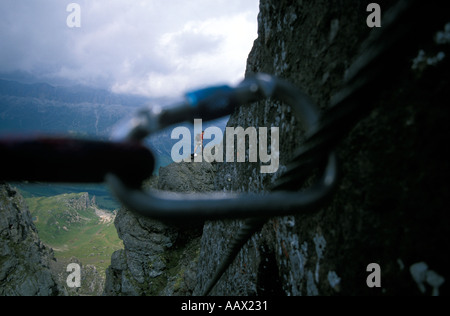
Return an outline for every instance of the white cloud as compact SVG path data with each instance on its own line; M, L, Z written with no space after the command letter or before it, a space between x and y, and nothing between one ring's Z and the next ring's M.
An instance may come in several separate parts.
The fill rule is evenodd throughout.
M195 0L190 1L172 0L150 0L144 1L132 0L77 0L65 2L58 0L1 0L0 5L0 44L0 72L20 70L47 79L68 79L74 82L109 88L116 92L142 94L150 96L166 96L181 93L188 89L220 82L235 82L243 77L247 56L257 35L257 22L258 0L229 0L225 1ZM68 14L65 9L70 2L78 2L81 7L81 29L69 29L65 23Z
M180 31L162 34L156 44L158 58L164 61L169 70L165 69L161 71L152 71L139 78L135 77L123 82L119 80L112 89L118 92L133 91L137 93L146 93L159 96L194 88L201 85L229 82L235 82L243 78L247 58L255 38L254 24L249 19L249 14L242 13L229 18L213 18L202 21L188 21Z

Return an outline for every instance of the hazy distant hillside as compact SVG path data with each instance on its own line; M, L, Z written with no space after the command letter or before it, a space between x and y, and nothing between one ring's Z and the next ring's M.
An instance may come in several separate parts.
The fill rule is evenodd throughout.
M63 86L53 86L46 83L23 83L0 79L0 95L8 96L25 97L35 98L75 104L82 103L90 103L106 105L111 105L134 106L148 102L148 98L138 96L114 94L106 90L96 89L83 86L61 87Z
M130 115L138 108L151 101L141 97L112 94L104 90L99 90L83 87L55 87L44 83L26 84L4 80L0 80L0 132L5 133L30 132L53 133L70 133L80 135L98 137L106 137L110 134L112 126L122 119Z
M86 87L55 87L45 83L27 84L0 79L0 135L6 135L16 133L34 133L67 134L105 139L109 138L113 127L119 122L129 117L142 107L153 104L168 105L172 101L161 99L150 99L142 97L113 94L105 90L99 90ZM157 169L172 162L171 157L171 149L178 140L171 140L170 136L173 129L169 128L145 140L153 150L157 159ZM224 130L228 118L226 118L213 122L203 122L204 129L212 125L217 126ZM192 121L181 125L189 127L194 139ZM194 145L192 138L192 150Z

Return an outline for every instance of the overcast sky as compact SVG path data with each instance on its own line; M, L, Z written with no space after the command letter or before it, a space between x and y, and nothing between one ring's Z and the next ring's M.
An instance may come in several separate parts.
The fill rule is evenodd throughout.
M75 83L110 89L115 92L140 94L154 97L179 95L189 89L220 83L236 83L243 78L247 57L257 36L257 19L259 0L66 0L0 0L0 74L20 71L34 75L43 81L56 82L61 79ZM71 13L66 11L68 5L73 2L79 4L81 11L81 28L68 28L66 19Z

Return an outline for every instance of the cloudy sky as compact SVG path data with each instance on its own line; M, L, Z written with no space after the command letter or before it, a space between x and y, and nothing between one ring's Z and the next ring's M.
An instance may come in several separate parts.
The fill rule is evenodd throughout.
M189 89L217 83L236 83L243 78L247 56L257 35L257 19L259 0L66 0L0 0L0 74L19 72L30 74L42 81L55 82L68 82L110 89L115 92L139 94L154 97L168 96L182 93ZM79 3L81 27L67 27L67 18L72 13L65 10L70 3Z

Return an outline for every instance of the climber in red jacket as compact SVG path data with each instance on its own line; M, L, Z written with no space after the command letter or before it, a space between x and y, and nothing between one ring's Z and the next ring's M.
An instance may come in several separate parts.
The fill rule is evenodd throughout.
M196 138L196 145L194 151L194 157L198 156L196 152L198 148L200 148L202 153L203 149L203 145L204 131L202 131L202 133L197 135Z

